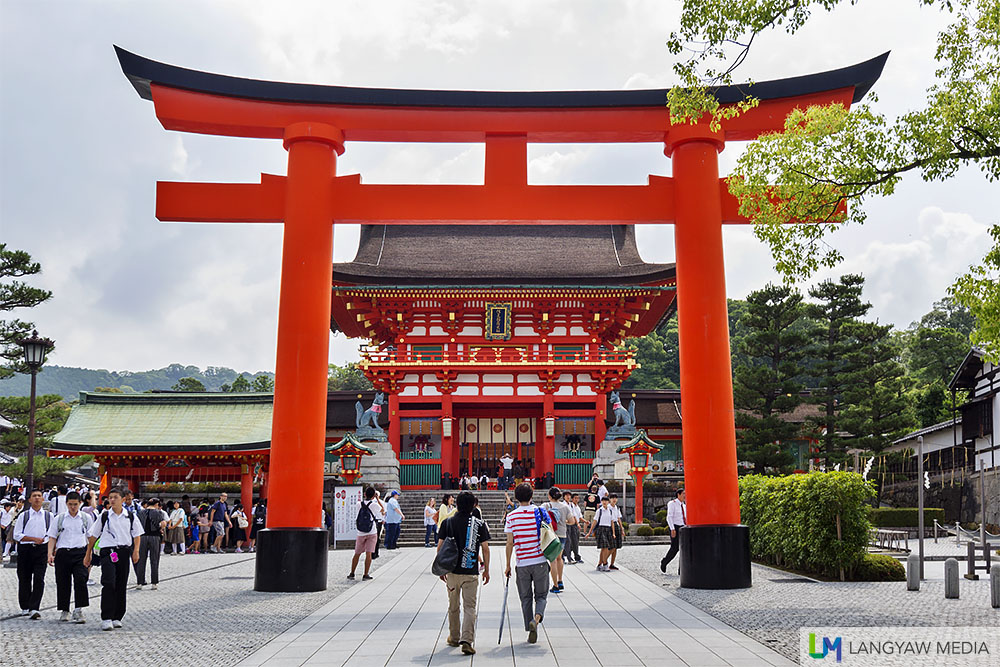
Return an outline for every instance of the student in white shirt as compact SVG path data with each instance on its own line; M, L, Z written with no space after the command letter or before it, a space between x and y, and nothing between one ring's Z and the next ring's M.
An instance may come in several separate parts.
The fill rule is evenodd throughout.
M686 498L684 489L682 488L676 491L676 498L669 502L667 508L667 523L670 530L671 540L670 548L667 553L661 561L660 566L661 572L666 572L666 567L676 555L679 549L680 537L680 528L686 525Z
M50 505L49 510L53 516L66 512L67 508L67 487L63 486L58 486L56 492L56 496L50 500Z
M600 550L599 560L597 571L603 572L608 571L607 561L612 549L615 549L614 526L614 515L610 508L610 499L606 496L601 499L601 505L596 512L593 519L590 523L590 527L586 537L596 533L597 546Z
M425 540L425 547L427 548L435 546L437 539L437 510L435 507L435 500L432 496L425 505L424 512Z
M57 591L57 607L61 613L60 621L70 621L70 605L71 584L75 602L72 618L74 623L85 623L82 610L89 605L89 596L87 588L88 569L84 564L89 531L92 526L92 518L80 510L81 503L79 494L75 491L70 491L66 496L66 511L54 517L48 531L48 563L55 566L55 576Z
M44 579L47 563L47 543L49 539L47 533L52 520L51 512L43 509L44 495L41 490L35 489L29 493L29 506L14 520L14 540L18 545L17 575L19 584L18 593L21 615L36 620L41 618L39 609L44 590Z
M359 510L359 517L362 512L368 513L363 522L370 527L364 531L356 526L356 538L355 551L352 561L351 571L347 578L353 581L361 555L365 554L364 573L361 580L365 581L373 579L370 575L370 568L379 533L377 522L382 504L375 491L374 487L366 487L364 493L364 499Z
M616 571L619 569L615 565L617 550L623 546L624 536L624 528L622 520L622 513L621 508L617 505L618 497L616 493L610 493L608 497L610 504L610 509L613 515L614 541L615 545L610 554L610 563L607 569L609 571Z
M112 507L100 513L89 533L87 553L83 565L90 567L95 543L100 541L99 557L102 571L101 617L102 621L101 629L106 631L122 627L122 620L126 610L126 593L131 565L139 561L139 544L143 529L134 511L123 506L123 494L121 488L113 487L107 494Z
M11 545L7 538L12 536L12 530L11 525L15 516L14 502L5 499L0 508L0 545L2 545L3 551L0 557L0 563L9 553Z

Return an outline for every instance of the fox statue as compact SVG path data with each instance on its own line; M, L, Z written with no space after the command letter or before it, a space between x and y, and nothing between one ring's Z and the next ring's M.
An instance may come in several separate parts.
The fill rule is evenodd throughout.
M359 401L356 402L356 427L360 429L370 424L370 428L379 429L378 420L382 411L382 407L385 403L383 392L377 392L371 406L368 410L364 410L362 403Z
M621 401L618 391L612 391L610 395L610 400L615 418L615 422L614 426L635 426L635 401L631 400L629 404L628 411L623 407Z

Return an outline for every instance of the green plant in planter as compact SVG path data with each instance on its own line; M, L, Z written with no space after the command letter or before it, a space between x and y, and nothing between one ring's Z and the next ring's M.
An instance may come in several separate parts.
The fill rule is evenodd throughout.
M642 537L646 537L654 535L654 529L647 525L641 525L636 531L636 535Z

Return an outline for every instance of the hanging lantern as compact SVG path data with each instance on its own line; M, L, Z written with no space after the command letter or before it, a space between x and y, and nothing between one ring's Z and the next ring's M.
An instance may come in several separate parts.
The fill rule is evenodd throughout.
M353 434L349 433L337 443L329 447L327 451L340 457L341 476L347 484L352 484L363 475L360 471L361 465L361 457L375 455L375 450L363 444L355 438Z

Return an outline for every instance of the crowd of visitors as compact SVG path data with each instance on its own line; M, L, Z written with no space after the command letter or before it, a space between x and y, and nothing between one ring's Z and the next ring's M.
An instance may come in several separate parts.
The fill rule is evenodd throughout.
M101 628L106 631L121 628L126 606L126 591L131 571L136 575L135 590L158 590L160 556L199 553L242 552L244 543L253 552L257 532L266 526L266 499L256 504L249 515L238 500L231 507L224 492L213 502L207 498L194 502L185 494L180 501L136 498L129 489L111 488L103 498L85 487L58 486L47 492L36 488L25 498L18 487L4 489L13 494L0 500L0 561L16 556L20 615L36 621L42 618L40 609L48 566L54 568L59 620L85 624L84 610L89 606L89 586L101 585ZM100 566L99 582L90 576L94 565Z

